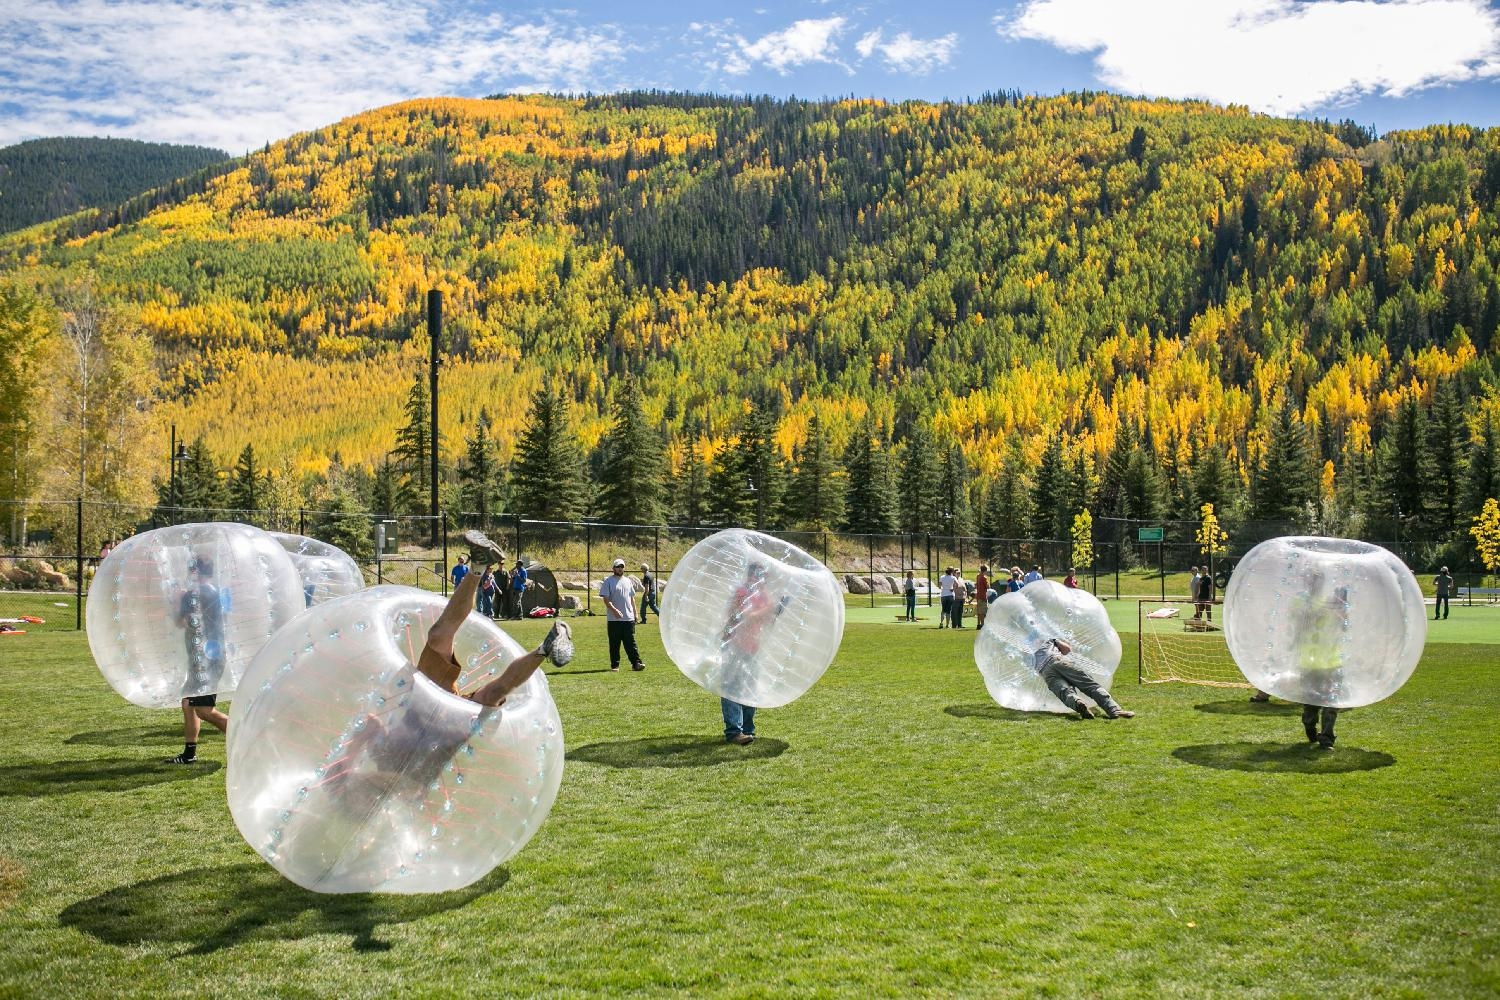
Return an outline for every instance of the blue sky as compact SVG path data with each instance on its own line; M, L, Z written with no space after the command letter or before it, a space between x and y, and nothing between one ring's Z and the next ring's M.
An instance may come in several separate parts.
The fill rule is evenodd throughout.
M869 0L754 4L583 1L569 8L453 0L443 2L251 0L32 0L4 4L0 25L0 146L46 135L106 135L214 146L236 154L373 107L419 96L665 89L810 97L849 95L936 100L1004 89L1043 94L1085 88L1239 104L1273 115L1354 119L1383 131L1449 121L1500 126L1500 3L1471 0L1055 0L983 2Z

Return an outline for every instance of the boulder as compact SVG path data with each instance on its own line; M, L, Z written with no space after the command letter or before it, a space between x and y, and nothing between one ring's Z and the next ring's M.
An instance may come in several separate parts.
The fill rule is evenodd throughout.
M846 574L844 580L849 593L857 595L867 595L871 593L871 589L867 578L860 577L852 574Z
M559 608L562 610L577 610L583 605L577 595L565 594L559 598Z

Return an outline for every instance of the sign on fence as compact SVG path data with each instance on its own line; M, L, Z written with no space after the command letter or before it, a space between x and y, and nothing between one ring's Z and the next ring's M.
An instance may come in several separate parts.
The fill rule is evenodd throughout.
M1164 538L1164 527L1158 526L1154 527L1142 527L1137 530L1138 542L1144 543L1149 542L1162 542Z

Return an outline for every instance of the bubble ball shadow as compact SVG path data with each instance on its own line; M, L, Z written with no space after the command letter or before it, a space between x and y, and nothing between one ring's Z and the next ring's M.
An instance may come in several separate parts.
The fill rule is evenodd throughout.
M1239 700L1230 700L1194 705L1196 711L1212 714L1257 717L1287 717L1300 715L1301 706L1284 702L1252 702L1247 698Z
M585 745L568 752L565 758L570 761L582 761L617 768L675 768L716 766L722 764L774 758L785 752L789 745L783 740L759 738L749 745L741 746L728 743L720 736L707 737L697 733Z
M174 722L126 727L116 729L85 732L74 734L63 741L65 745L124 746L172 745L181 741L183 729L180 718ZM207 732L201 740L206 742Z
M944 713L957 718L980 718L1021 723L1039 723L1053 721L1077 720L1077 716L1046 712L1028 712L1003 707L993 703L976 703L974 704L952 705L943 708Z
M392 946L376 937L377 925L405 923L462 907L482 895L502 888L510 877L503 867L468 888L447 893L418 895L320 894L301 889L264 864L243 864L225 868L197 869L124 886L69 905L60 915L59 924L78 930L108 944L125 947L154 943L178 943L190 946L177 957L207 954L253 939L299 939L315 933L349 934L355 951L386 951Z
M1187 763L1215 769L1267 773L1338 774L1377 769L1393 765L1396 759L1387 753L1341 746L1332 751L1326 751L1309 744L1235 742L1181 747L1172 751L1172 756Z
M199 779L219 771L223 766L221 761L200 761L190 766L170 766L155 758L148 760L75 760L17 765L0 768L0 797L17 796L40 796L90 792L123 792L154 785Z

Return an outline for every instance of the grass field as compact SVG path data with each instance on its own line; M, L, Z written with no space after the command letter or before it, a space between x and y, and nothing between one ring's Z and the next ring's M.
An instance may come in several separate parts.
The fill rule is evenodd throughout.
M1433 641L1412 682L1387 702L1342 716L1336 751L1305 750L1293 707L1250 705L1241 694L1171 684L1137 688L1131 641L1114 691L1138 719L1095 723L1005 711L989 702L972 659L972 634L851 622L837 663L803 699L759 717L760 741L743 750L721 742L717 704L665 661L654 623L640 630L647 672L610 674L603 663L603 619L576 619L580 657L550 681L564 721L568 756L562 791L546 825L526 849L472 889L434 897L315 896L283 881L242 842L226 812L222 739L209 736L197 768L167 768L157 761L180 748L177 712L136 710L110 692L92 665L81 632L37 632L0 647L0 996L595 996L637 993L703 996L1477 997L1500 993L1500 817L1497 656L1489 645ZM528 621L514 630L528 644L546 627Z

